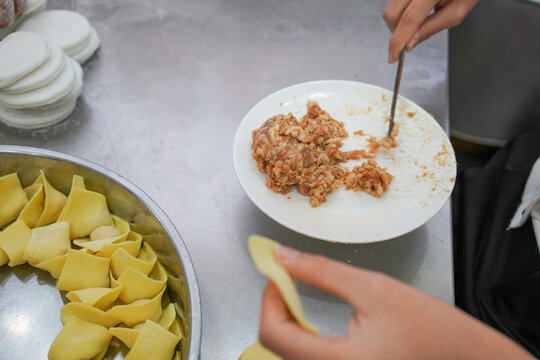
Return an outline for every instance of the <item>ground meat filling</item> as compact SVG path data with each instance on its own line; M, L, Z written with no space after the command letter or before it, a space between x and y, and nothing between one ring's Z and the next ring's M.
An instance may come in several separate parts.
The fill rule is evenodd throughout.
M380 168L374 160L369 159L360 166L355 166L348 174L345 182L346 190L359 191L365 192L375 197L380 198L388 189L393 177L388 173L387 173L385 168Z
M252 133L253 141L252 145L253 157L257 163L259 171L267 173L266 185L275 192L287 194L295 184L300 194L311 197L310 202L311 206L316 207L326 201L327 195L333 192L343 184L349 178L350 172L339 164L351 159L370 158L376 156L363 150L356 150L345 152L339 150L343 144L343 139L348 136L343 123L335 120L314 101L308 101L306 115L299 121L290 113L286 115L280 114L269 119L258 129ZM393 176L385 173L387 182L382 188L386 191ZM371 190L365 192L379 194Z

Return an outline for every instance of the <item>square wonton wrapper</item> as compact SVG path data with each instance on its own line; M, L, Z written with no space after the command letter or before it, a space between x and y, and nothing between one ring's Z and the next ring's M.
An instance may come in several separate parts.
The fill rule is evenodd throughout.
M75 250L69 249L66 260L55 289L70 291L89 288L104 287L109 287L110 283L109 276L109 259L88 254Z
M275 248L281 244L270 239L257 235L251 235L248 240L248 247L250 255L257 269L264 275L271 279L278 288L285 303L288 309L298 323L307 330L313 333L319 332L316 327L309 323L304 313L295 283L290 275L276 259L274 253Z

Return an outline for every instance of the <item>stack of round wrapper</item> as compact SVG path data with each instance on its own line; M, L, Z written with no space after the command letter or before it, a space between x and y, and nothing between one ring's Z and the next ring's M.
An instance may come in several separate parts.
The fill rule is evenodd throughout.
M13 23L9 26L5 28L0 28L0 40L2 39L11 33L23 22L29 18L44 11L46 4L46 0L27 0L26 5L22 14L19 18L15 19Z
M178 303L171 303L165 290L168 285L179 293L181 280L167 273L158 260L155 252L139 233L132 230L132 225L109 212L105 196L100 193L88 190L82 177L75 175L68 196L55 189L42 172L35 182L23 188L16 173L0 177L0 266L6 264L11 267L27 263L35 267L49 272L53 278L57 279L56 288L67 292L65 297L71 301L60 309L60 320L64 326L51 345L48 355L49 360L61 360L84 359L101 360L107 352L111 341L121 341L130 349L125 356L127 360L151 359L160 360L180 359L180 353L176 351L177 344L183 340L183 334L188 331L182 309Z
M74 109L77 99L81 93L83 84L83 72L79 64L70 58L57 46L47 41L42 37L36 34L28 32L16 32L9 35L0 42L0 120L9 126L26 129L38 128L54 124L66 118Z
M98 48L100 43L97 33L85 17L75 12L66 10L49 10L36 15L23 22L16 30L19 31L33 32L42 36L50 43L59 47L69 56L81 64L87 61Z

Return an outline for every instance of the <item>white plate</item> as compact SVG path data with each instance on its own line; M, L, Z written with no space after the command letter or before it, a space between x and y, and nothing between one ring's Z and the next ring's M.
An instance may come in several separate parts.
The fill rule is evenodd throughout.
M308 99L315 100L338 121L343 121L350 136L345 139L342 150L367 149L367 136L352 135L357 129L379 138L384 136L388 128L387 118L389 111L392 92L381 88L358 82L329 80L303 83L277 91L256 104L246 115L238 128L233 144L233 160L238 179L250 199L266 214L285 227L314 238L335 242L352 243L367 243L391 239L409 232L421 226L440 210L448 198L453 188L456 174L456 163L453 149L446 134L433 117L413 102L400 96L397 103L395 120L399 124L398 147L388 150L382 149L376 159L379 165L387 168L394 178L387 193L381 198L376 198L362 192L345 191L343 186L327 197L327 201L315 209L310 206L309 197L300 195L295 188L287 196L273 192L265 184L267 174L259 172L252 156L252 131L258 128L267 119L277 114L291 112L299 119L305 114ZM349 161L343 165L351 168L363 161Z

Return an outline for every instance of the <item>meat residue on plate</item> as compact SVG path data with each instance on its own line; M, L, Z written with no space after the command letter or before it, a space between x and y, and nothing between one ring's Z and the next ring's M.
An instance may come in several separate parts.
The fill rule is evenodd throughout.
M299 120L290 113L286 115L280 114L269 119L252 134L253 141L252 146L253 156L260 171L267 174L266 184L271 190L283 194L288 194L295 185L299 193L310 197L311 206L316 207L325 202L328 194L332 193L343 184L346 184L346 190L362 191L379 198L388 190L392 177L384 168L379 167L373 159L381 146L388 148L398 146L394 139L386 138L378 141L374 138L369 139L370 145L368 150L340 151L344 140L348 135L343 123L335 120L314 101L308 101L306 114ZM348 160L369 159L361 165L349 170L341 165ZM395 135L397 135L397 127L395 127Z

